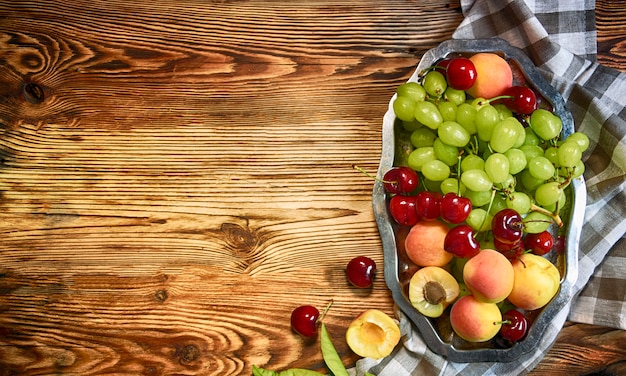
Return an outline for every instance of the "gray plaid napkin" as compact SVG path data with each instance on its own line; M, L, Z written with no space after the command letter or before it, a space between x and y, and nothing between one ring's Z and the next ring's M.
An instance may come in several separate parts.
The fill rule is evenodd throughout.
M589 136L592 145L583 156L586 166L585 178L588 192L587 205L579 252L579 279L573 290L579 294L573 301L559 312L536 349L510 363L453 363L429 350L419 334L400 311L396 310L403 335L403 346L398 346L393 354L379 362L369 359L361 359L353 371L360 375L367 371L374 374L388 376L419 375L524 375L539 363L556 338L565 321L569 320L626 329L626 75L596 63L595 0L462 0L461 5L465 18L452 36L456 39L472 39L498 37L525 51L544 76L563 96L574 117L576 128Z

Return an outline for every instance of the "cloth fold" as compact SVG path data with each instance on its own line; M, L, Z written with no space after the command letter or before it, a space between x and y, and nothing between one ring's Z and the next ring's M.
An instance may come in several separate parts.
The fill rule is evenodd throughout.
M430 351L418 332L400 310L396 309L403 335L402 346L398 346L393 354L381 360L363 359L358 362L355 371L358 376L366 372L384 376L423 375L522 375L527 373L541 361L553 343L566 320L626 329L626 74L600 65L596 61L597 51L595 25L595 0L461 0L464 19L453 34L453 39L473 39L498 37L525 51L546 79L561 93L573 115L576 129L586 133L590 139L590 146L583 156L588 197L579 250L579 276L574 289L576 297L557 314L535 350L511 362L453 363Z

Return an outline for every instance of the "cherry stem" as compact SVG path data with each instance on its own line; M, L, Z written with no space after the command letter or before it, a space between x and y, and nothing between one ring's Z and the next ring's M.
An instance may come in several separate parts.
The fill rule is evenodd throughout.
M322 312L316 321L316 323L320 323L323 319L332 305L334 301L335 300L331 299Z
M530 210L538 212L544 214L550 217L551 217L558 227L562 227L563 226L563 222L559 215L557 213L553 213L550 211L533 203L532 202Z
M380 179L375 176L374 176L366 171L362 168L358 166L353 164L352 167L357 170L369 177L377 181L379 181L383 183L395 184L398 182L396 181L386 181L382 179Z

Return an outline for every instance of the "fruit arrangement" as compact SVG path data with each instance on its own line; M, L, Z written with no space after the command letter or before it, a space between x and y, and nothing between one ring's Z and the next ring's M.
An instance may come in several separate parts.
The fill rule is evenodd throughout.
M532 327L538 326L539 317L559 293L568 267L564 250L574 198L572 184L585 172L581 154L589 147L589 138L581 132L564 132L560 111L555 110L552 99L539 90L516 62L497 52L479 51L464 53L449 53L419 70L412 80L400 85L389 107L393 117L394 157L392 166L380 171L387 214L391 218L396 252L398 283L411 308L428 320L427 328L433 328L439 340L460 351L478 349L509 349L524 341Z

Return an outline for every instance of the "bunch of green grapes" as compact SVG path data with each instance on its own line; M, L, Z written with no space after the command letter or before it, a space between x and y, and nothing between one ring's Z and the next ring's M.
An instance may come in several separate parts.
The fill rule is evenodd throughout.
M396 116L410 135L410 142L413 148L406 161L409 167L420 173L426 189L443 193L451 192L470 198L473 208L467 223L478 231L487 231L492 216L503 208L510 208L525 216L525 232L536 233L545 231L553 221L560 225L559 210L565 206L566 196L564 190L574 178L581 176L585 169L581 155L589 147L589 139L584 133L576 132L564 139L562 135L562 120L549 109L538 107L532 91L532 98L499 97L490 100L469 97L465 92L448 86L444 75L436 70L430 70L416 82L407 82L397 87L397 96L392 105ZM516 99L532 106L530 111L522 114L513 111Z

